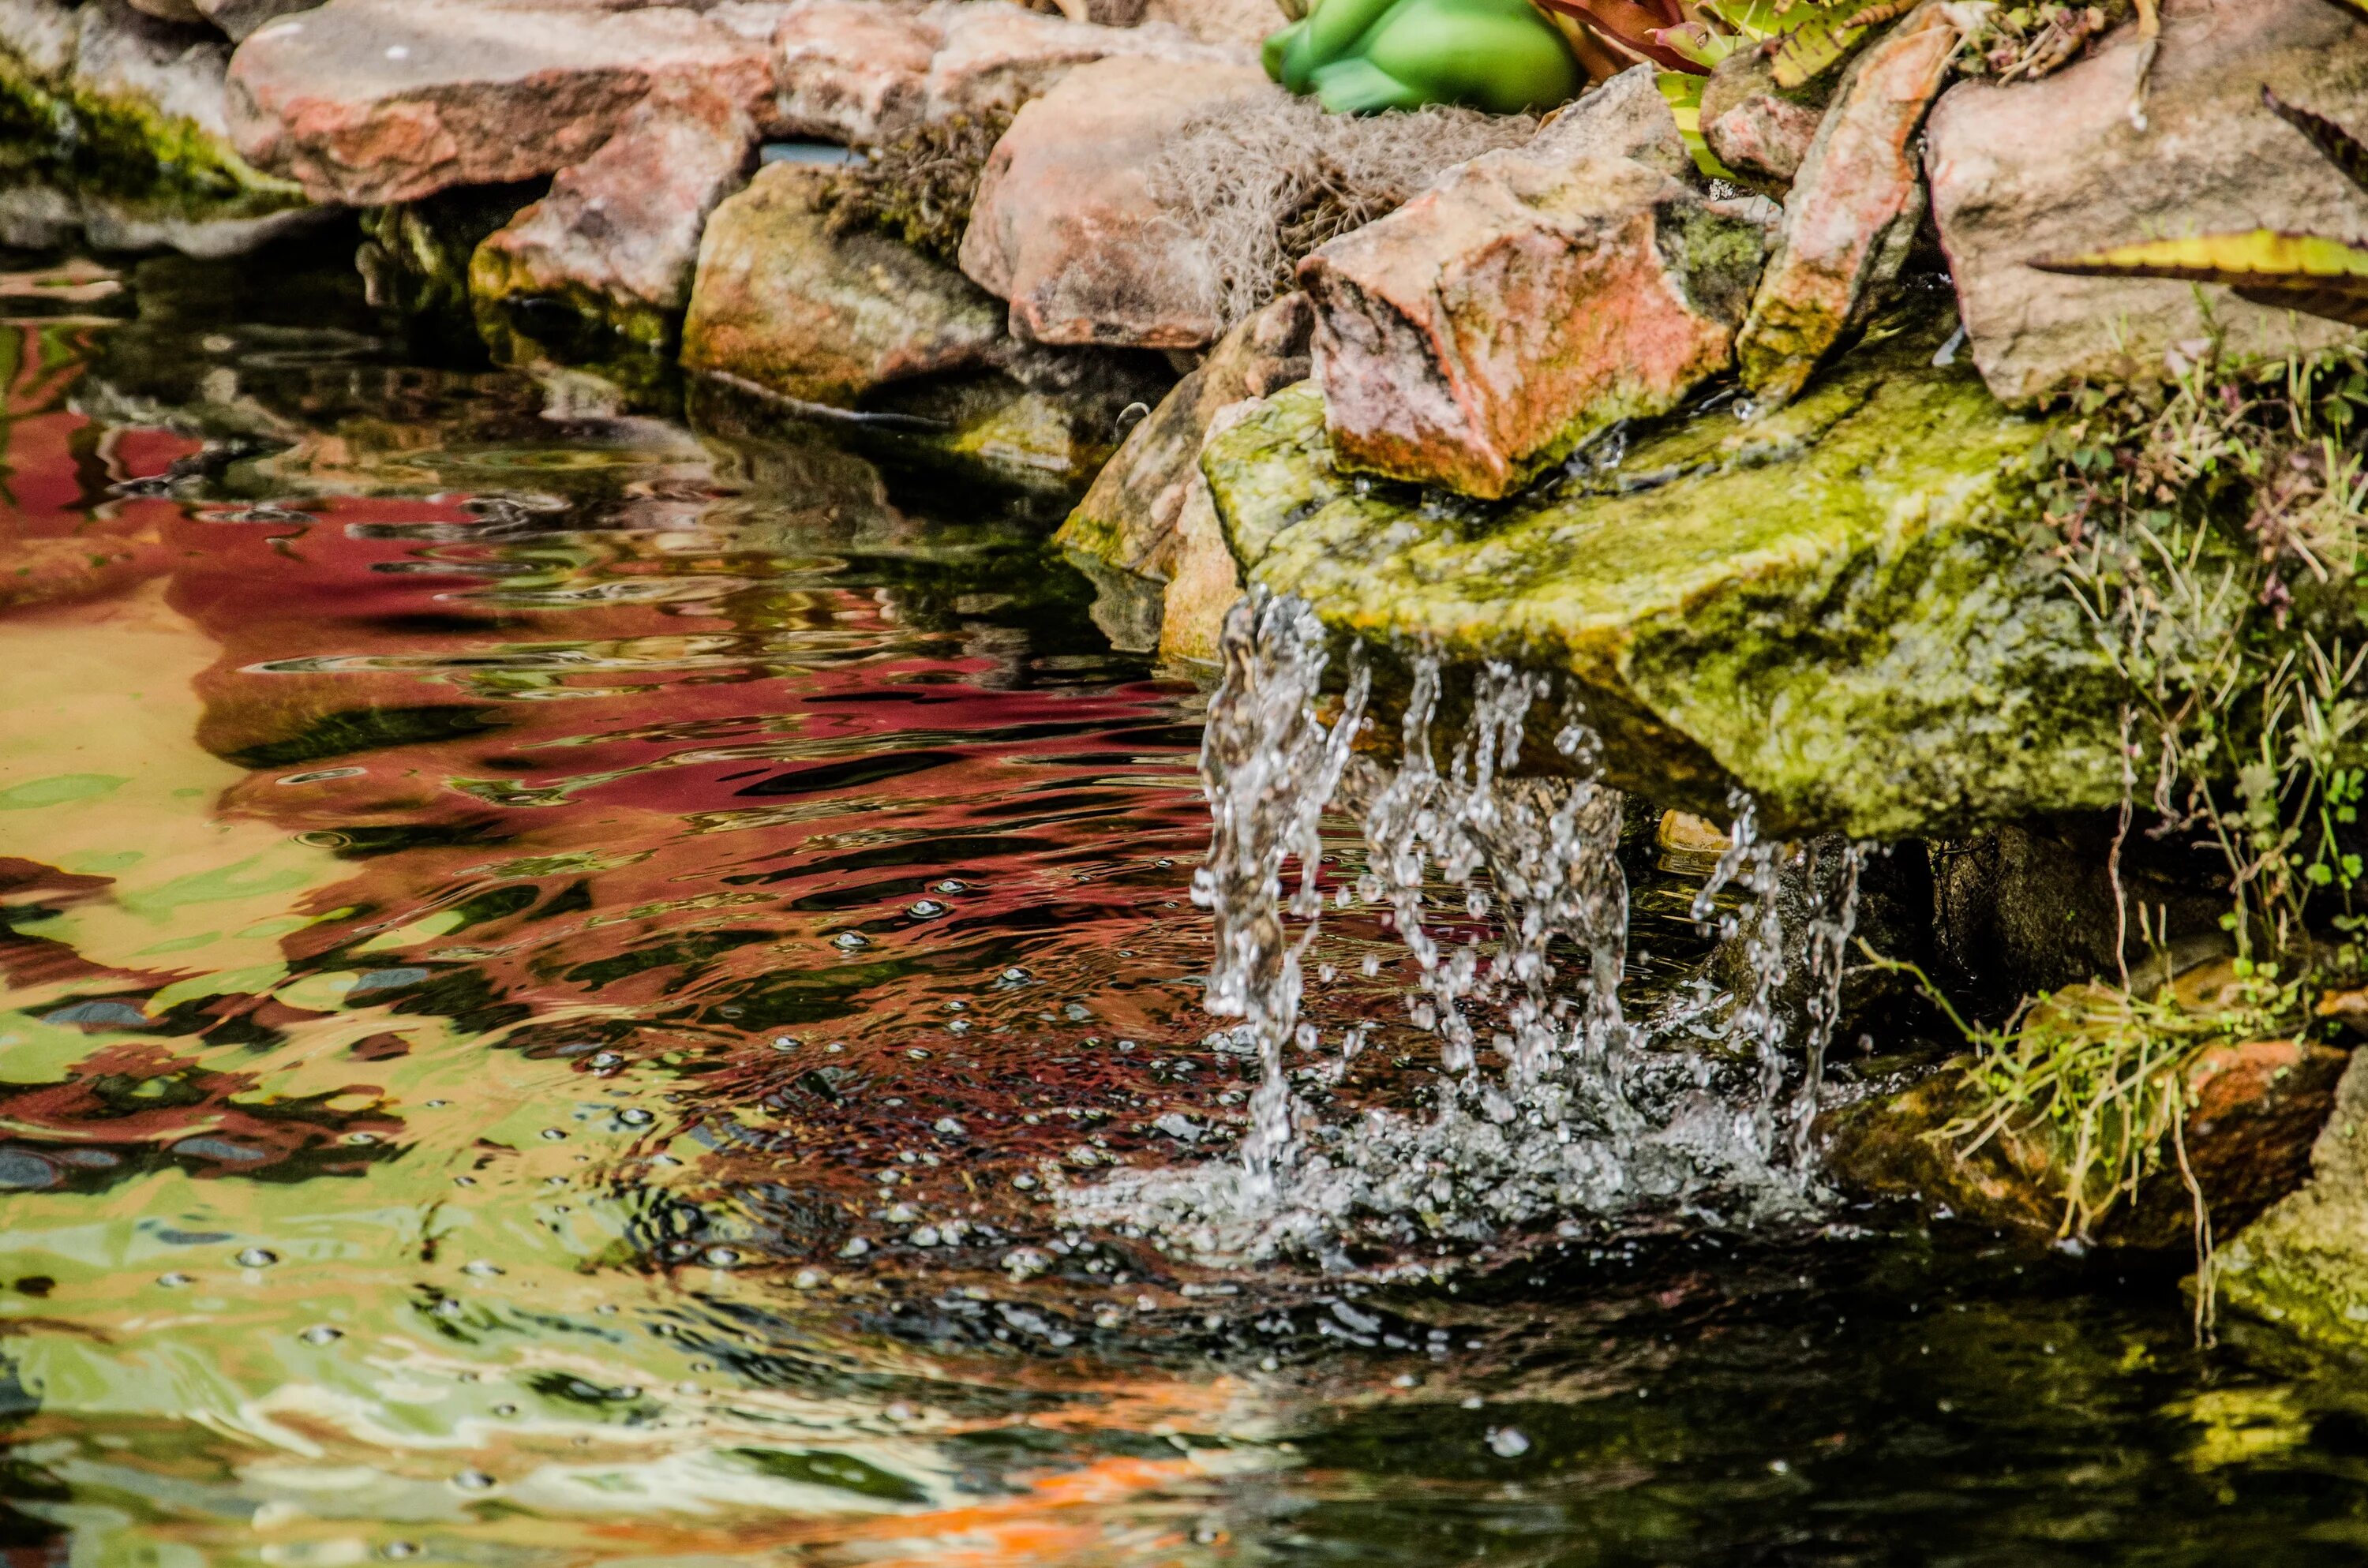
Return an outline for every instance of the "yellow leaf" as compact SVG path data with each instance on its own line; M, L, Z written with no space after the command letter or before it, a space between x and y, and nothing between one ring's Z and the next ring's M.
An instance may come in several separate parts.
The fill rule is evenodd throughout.
M2083 256L2038 259L2029 264L2038 270L2072 275L2139 277L2224 284L2252 302L2297 310L2357 325L2368 325L2368 248L2328 237L2261 229L2245 233L2214 234L2121 246Z

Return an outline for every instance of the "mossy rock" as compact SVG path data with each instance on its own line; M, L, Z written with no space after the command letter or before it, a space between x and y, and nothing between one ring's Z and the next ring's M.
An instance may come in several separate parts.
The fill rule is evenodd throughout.
M1612 460L1585 452L1543 485L1493 506L1339 473L1331 462L1315 385L1290 387L1206 451L1202 463L1234 551L1258 584L1306 598L1335 631L1400 646L1434 645L1457 665L1505 659L1574 676L1614 778L1662 801L1723 818L1729 786L1748 788L1770 830L1894 839L2119 801L2119 687L2074 601L2023 538L2049 425L1996 403L1969 366L1934 367L1934 334L1922 328L1875 335L1792 405L1748 421L1720 408L1661 423Z
M194 222L239 222L264 218L309 206L301 187L253 168L222 137L191 120L164 112L142 98L96 93L71 80L46 79L9 51L0 49L0 167L106 198L153 219Z

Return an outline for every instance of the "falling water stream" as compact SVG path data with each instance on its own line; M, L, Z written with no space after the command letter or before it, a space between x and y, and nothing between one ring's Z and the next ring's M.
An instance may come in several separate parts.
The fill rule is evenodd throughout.
M1711 1038L1671 1037L1622 1013L1631 911L1619 854L1624 798L1599 778L1596 737L1550 676L1494 663L1474 676L1461 733L1435 735L1447 676L1435 654L1412 657L1396 747L1362 756L1372 676L1360 648L1325 721L1327 633L1304 603L1260 596L1235 608L1224 636L1224 677L1211 703L1201 760L1214 831L1193 895L1212 915L1217 940L1205 1006L1232 1025L1220 1038L1258 1061L1260 1077L1237 1165L1127 1174L1075 1196L1074 1211L1099 1221L1135 1217L1205 1258L1246 1261L1294 1253L1347 1270L1353 1252L1436 1276L1443 1240L1468 1245L1541 1227L1565 1239L1592 1233L1588 1223L1654 1212L1745 1224L1810 1219L1831 1200L1817 1182L1812 1131L1855 916L1862 845L1797 846L1757 839L1750 800L1738 795L1731 842L1691 910L1742 949L1748 983ZM1428 1106L1375 1108L1329 1125L1292 1092L1295 1074L1334 1078L1366 1048L1366 1023L1327 1032L1311 1017L1305 966L1327 906L1375 906L1414 966L1406 1022L1435 1043L1437 1072ZM1334 809L1356 817L1364 869L1326 883L1322 816ZM1521 748L1536 714L1552 713L1554 775L1523 773ZM1787 940L1783 880L1793 870L1811 892L1804 942ZM1809 969L1803 1017L1789 1019L1779 1002L1794 947ZM1718 893L1731 885L1746 895L1741 907L1719 914Z

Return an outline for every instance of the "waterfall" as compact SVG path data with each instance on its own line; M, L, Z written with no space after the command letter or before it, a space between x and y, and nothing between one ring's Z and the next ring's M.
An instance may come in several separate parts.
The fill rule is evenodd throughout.
M1558 1225L1562 1234L1656 1210L1740 1216L1812 1209L1817 1200L1811 1130L1856 906L1861 846L1763 842L1749 798L1737 797L1732 843L1694 909L1740 949L1747 976L1712 1040L1625 1017L1619 992L1627 963L1628 889L1618 858L1624 799L1598 773L1598 742L1578 703L1545 675L1493 663L1475 673L1456 733L1435 736L1449 678L1434 653L1414 653L1395 759L1360 753L1372 673L1357 648L1327 724L1319 697L1329 659L1323 626L1298 600L1258 597L1235 608L1223 636L1224 677L1212 703L1202 758L1213 836L1192 893L1216 925L1206 1009L1230 1025L1219 1043L1259 1063L1247 1131L1234 1161L1115 1176L1065 1198L1076 1220L1142 1225L1190 1255L1227 1262L1296 1253L1341 1268L1357 1257L1487 1246L1505 1234ZM1413 961L1405 1028L1436 1042L1433 1101L1327 1122L1293 1095L1293 1062L1341 1069L1365 1047L1368 1024L1343 1028L1331 1048L1306 1012L1305 959L1321 934L1326 903L1320 824L1327 809L1355 816L1365 844L1362 870L1331 888L1334 907L1375 909ZM1550 730L1554 778L1520 771L1527 737ZM1797 966L1808 997L1798 1040L1782 1000ZM1729 886L1746 894L1740 908L1717 915L1717 894ZM1804 889L1812 907L1805 927L1785 916Z

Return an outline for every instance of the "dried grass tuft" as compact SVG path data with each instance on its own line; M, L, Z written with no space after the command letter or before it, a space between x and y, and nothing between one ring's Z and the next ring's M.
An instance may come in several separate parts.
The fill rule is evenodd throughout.
M1364 117L1326 114L1312 98L1277 98L1247 107L1234 103L1187 122L1146 173L1153 197L1202 239L1219 283L1221 312L1229 324L1246 317L1292 286L1292 270L1303 257L1326 242L1387 214L1429 185L1441 170L1488 151L1526 142L1538 128L1535 119L1443 107Z

